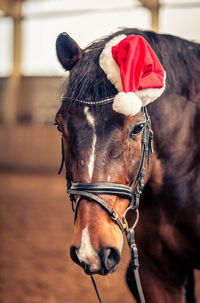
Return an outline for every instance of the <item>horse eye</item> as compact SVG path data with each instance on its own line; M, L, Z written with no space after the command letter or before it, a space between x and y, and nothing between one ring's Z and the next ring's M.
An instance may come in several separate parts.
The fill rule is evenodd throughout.
M136 125L131 132L130 137L136 136L140 134L142 132L144 125L143 123Z

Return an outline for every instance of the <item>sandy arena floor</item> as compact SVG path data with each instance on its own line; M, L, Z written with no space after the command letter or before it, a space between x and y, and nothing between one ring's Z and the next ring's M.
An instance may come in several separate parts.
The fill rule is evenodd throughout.
M72 262L69 256L69 250L73 229L73 217L70 204L65 195L65 183L64 176L40 175L1 173L0 178L0 290L0 303L74 303L78 302L85 303L98 303L97 299L89 277L85 275L79 267ZM127 247L125 247L122 260L116 273L107 277L97 277L96 280L104 303L126 303L134 302L131 295L126 286L124 277L126 268L129 258L129 253ZM200 299L200 286L197 290ZM198 273L198 279L200 282L200 276Z

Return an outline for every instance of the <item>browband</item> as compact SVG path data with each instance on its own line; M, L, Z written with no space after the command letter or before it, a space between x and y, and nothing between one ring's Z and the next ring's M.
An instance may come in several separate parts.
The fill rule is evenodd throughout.
M104 98L106 99L95 101L80 100L78 99L72 99L69 97L63 95L62 97L61 95L61 101L67 100L74 101L72 102L88 105L103 105L108 104L113 102L114 98L115 97Z

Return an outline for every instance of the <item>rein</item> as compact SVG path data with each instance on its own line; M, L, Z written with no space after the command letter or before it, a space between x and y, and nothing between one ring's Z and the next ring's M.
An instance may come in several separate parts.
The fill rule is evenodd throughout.
M126 236L130 251L134 269L134 274L138 293L141 303L145 303L145 299L143 293L138 270L139 269L138 252L135 240L135 235L134 230L139 218L139 206L140 198L144 185L145 168L146 160L149 168L150 154L153 153L152 141L153 137L153 133L151 127L151 121L147 111L146 107L142 107L142 112L146 121L143 128L141 148L142 146L141 158L138 172L129 187L123 184L102 182L88 183L72 183L72 181L68 171L66 171L67 189L72 205L72 209L74 212L74 224L77 216L77 211L81 200L85 198L89 201L97 202L108 214L111 219L117 224L122 232L126 234ZM115 195L129 199L130 202L122 217L122 221L120 221L117 214L114 209L107 204L104 200L96 195ZM136 211L136 221L130 228L126 219L126 214L130 211ZM63 141L62 139L62 162L58 173L61 173L65 161ZM91 276L92 281L98 298L100 303L101 301L93 276ZM131 188L137 183L135 190ZM78 199L75 198L76 195L80 195Z

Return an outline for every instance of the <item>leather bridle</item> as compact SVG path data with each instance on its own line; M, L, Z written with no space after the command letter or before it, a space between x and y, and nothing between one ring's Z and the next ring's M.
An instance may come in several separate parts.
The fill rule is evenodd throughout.
M132 257L135 277L138 292L141 303L145 303L144 295L142 290L138 272L139 265L137 248L135 243L134 234L134 229L137 223L139 215L139 211L138 211L140 199L144 185L144 179L146 167L146 159L147 161L147 167L149 167L150 155L153 151L152 143L153 135L151 127L151 121L147 111L146 107L142 107L142 111L145 121L142 132L141 155L140 165L136 176L129 186L123 184L102 182L88 183L72 183L72 181L68 171L66 172L67 188L67 193L69 194L72 204L72 208L74 212L74 222L76 221L78 208L81 200L85 198L88 202L92 201L98 204L107 212L109 216L119 227L123 234L125 232ZM128 207L122 217L122 221L120 221L117 214L113 208L109 206L106 202L97 195L114 195L128 199L130 202ZM126 218L126 214L131 210L136 211L136 220L133 226L129 227ZM62 141L62 162L58 173L61 172L65 159L64 154L64 147ZM97 289L96 290L99 299L101 303ZM79 195L78 199L76 199L76 195ZM135 190L132 189L135 184Z

